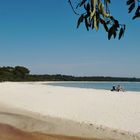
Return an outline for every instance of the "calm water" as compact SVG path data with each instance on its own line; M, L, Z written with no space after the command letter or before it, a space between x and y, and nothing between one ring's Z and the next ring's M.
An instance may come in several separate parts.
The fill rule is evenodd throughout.
M113 85L120 85L127 91L139 91L140 93L140 82L59 82L55 83L49 83L49 85L61 86L68 87L72 87L87 88L102 89L110 90L111 89Z

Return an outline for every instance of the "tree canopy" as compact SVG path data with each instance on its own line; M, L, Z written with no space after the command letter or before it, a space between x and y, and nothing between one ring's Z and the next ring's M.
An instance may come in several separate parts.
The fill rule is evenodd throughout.
M73 0L68 0L69 3L74 13L79 16L77 23L77 29L80 25L80 24L84 22L85 24L86 29L88 30L92 29L93 30L98 30L100 23L104 28L105 30L108 34L108 38L110 41L111 37L112 37L116 38L118 34L118 39L120 39L124 36L125 28L126 30L126 25L124 24L120 24L120 22L112 15L109 7L111 3L111 0ZM140 18L140 0L126 0L126 4L128 7L128 13L134 12L134 16L132 18L133 20L138 18L139 16ZM80 9L80 13L76 11L79 9ZM76 2L76 5L72 4Z
M64 75L59 74L51 75L46 74L44 75L37 75L35 74L33 75L28 72L30 72L29 69L23 66L17 66L13 67L9 66L5 67L4 65L4 67L0 67L0 82L5 81L127 81L136 82L140 81L140 78L134 78L136 77L132 78L120 77L112 77L96 76L78 76Z
M12 67L8 66L6 67L0 67L0 81L19 81L23 80L24 81L26 79L30 72L26 67L20 66Z

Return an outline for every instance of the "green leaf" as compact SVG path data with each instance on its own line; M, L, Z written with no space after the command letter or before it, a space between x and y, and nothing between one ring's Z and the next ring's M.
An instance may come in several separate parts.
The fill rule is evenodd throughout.
M84 3L88 0L82 0L80 4L79 3L80 8L83 4L86 4Z
M127 0L127 3L125 4L129 5L135 2L135 0Z
M133 20L139 17L140 17L140 6L138 6L136 11L134 17L132 18Z
M125 29L121 28L119 34L119 41L124 34L124 30Z
M98 6L99 10L99 11L103 16L104 12L104 6L101 1Z
M107 32L108 32L108 28L106 22L102 19L100 17L100 23L103 24L104 28L106 31Z
M113 34L115 40L116 37L116 32L115 30Z
M87 6L87 10L85 11L87 11L87 15L91 16L90 15L90 11L91 13L90 8L90 4L88 2Z
M114 20L114 22L117 29L119 27L119 23L118 20Z
M94 27L97 31L99 28L99 18L97 12L94 16Z
M83 22L84 17L83 13L79 18L77 24L77 29L81 23L82 22Z
M92 29L94 29L94 19L92 19Z
M129 10L128 13L131 13L132 11L135 7L135 2L131 4L128 10Z
M85 25L88 32L89 30L89 26L87 18L85 18Z
M135 13L135 17L134 15L132 19L133 19L133 20L140 17L140 13L137 13L136 15Z
M113 36L115 29L114 31L114 26L113 26L109 29L108 34L108 38L110 41L112 34Z
M108 32L108 28L106 23L104 21L103 25L106 31L107 32Z
M108 39L110 40L112 35L110 31L108 33Z
M83 0L77 4L76 9L79 7L83 6L85 4L87 0Z

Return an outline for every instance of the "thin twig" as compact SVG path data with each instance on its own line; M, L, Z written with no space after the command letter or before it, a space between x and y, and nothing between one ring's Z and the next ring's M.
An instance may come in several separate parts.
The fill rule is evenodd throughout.
M76 12L72 4L71 0L68 0L69 3L74 13L74 14L79 15L80 15L80 14Z

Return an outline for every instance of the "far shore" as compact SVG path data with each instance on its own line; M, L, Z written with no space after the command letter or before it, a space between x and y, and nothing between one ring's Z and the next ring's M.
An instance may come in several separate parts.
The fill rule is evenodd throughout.
M99 140L126 140L140 140L140 94L135 94L135 92L128 92L125 94L122 92L113 92L105 90L85 89L45 85L41 84L42 82L5 82L0 84L0 137L5 138L2 140L6 140L6 136L4 134L8 133L11 138L15 139L13 138L19 134L31 137L35 134L36 138L32 140L39 140L39 135L44 140L48 137L48 140L60 140L58 139L67 140L80 140L84 139Z

